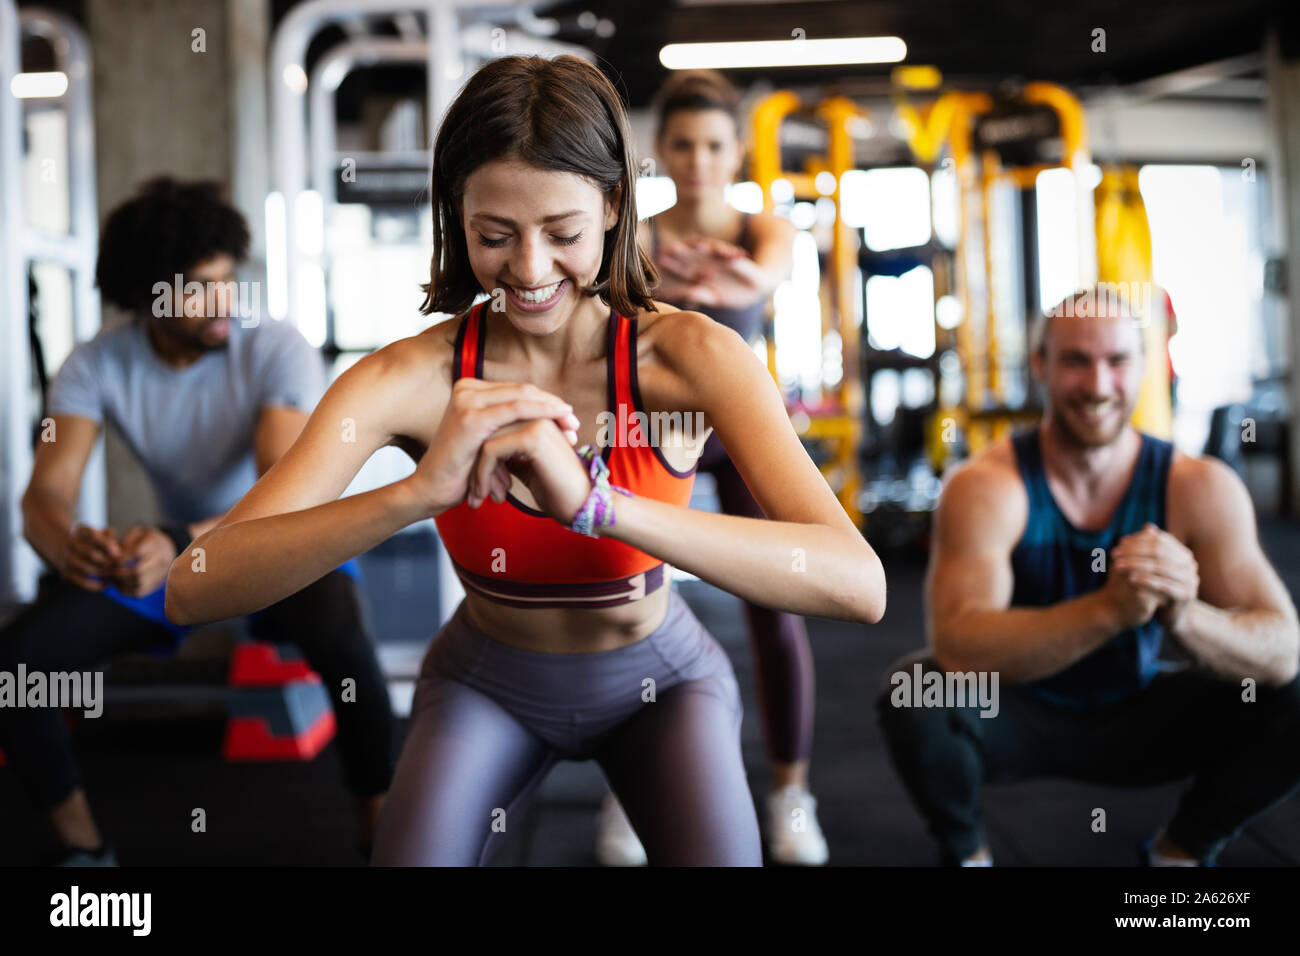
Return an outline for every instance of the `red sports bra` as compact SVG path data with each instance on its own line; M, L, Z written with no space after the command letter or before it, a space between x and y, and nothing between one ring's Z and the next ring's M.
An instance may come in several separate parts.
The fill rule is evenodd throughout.
M664 562L618 540L580 535L511 495L501 504L488 497L476 510L463 501L435 518L441 538L464 585L504 605L529 607L608 607L640 599L664 584ZM637 380L637 322L610 310L607 340L607 373L609 404L615 415L606 432L602 454L610 471L610 482L638 495L682 506L689 505L696 470L676 471L663 456L633 413L644 411ZM482 378L487 324L482 303L468 311L457 332L453 381L463 377Z

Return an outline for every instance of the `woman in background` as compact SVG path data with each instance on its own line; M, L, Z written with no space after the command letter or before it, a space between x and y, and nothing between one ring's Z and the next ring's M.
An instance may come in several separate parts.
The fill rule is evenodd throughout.
M794 230L789 221L771 213L743 214L728 203L726 190L738 178L744 155L738 92L723 76L710 70L676 73L658 95L656 148L662 164L660 171L671 177L676 187L676 205L641 224L640 238L662 275L657 297L683 309L704 313L752 343L761 332L772 291L791 274ZM745 601L773 788L767 802L768 846L771 859L785 864L822 865L829 856L808 782L814 715L814 665L803 618ZM766 517L714 433L700 458L699 469L713 475L722 512L756 519ZM612 795L603 805L597 856L608 865L635 865L644 861L644 852Z

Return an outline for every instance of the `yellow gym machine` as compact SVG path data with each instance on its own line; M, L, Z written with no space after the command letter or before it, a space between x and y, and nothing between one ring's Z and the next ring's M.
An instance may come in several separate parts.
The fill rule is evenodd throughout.
M1099 281L1114 283L1122 290L1128 290L1132 306L1142 310L1145 359L1144 377L1133 415L1133 424L1145 432L1167 440L1172 437L1172 407L1167 347L1169 317L1164 292L1152 283L1151 242L1149 223L1139 189L1137 167L1122 165L1103 167L1101 181L1094 192L1096 211L1096 238Z
M835 211L828 268L822 276L822 338L835 331L840 338L844 369L838 385L824 390L820 403L802 403L790 409L796 429L805 441L826 449L820 470L850 517L861 527L862 517L858 501L863 482L858 457L862 439L862 418L865 405L859 362L859 330L853 314L856 295L857 238L855 231L843 223L840 177L855 166L851 124L867 115L851 101L838 96L822 100L813 110L806 110L796 93L780 90L759 101L752 114L752 179L761 187L765 209L770 210L777 204L772 188L779 179L790 183L795 201L814 201L827 195L817 188L818 175L829 172L835 183L830 195ZM827 153L807 158L802 171L783 170L780 139L781 124L794 114L811 115L827 132ZM767 336L768 368L777 379L774 336Z
M997 234L994 209L1000 189L1032 189L1042 171L1063 167L1077 173L1088 162L1084 119L1080 104L1066 89L1049 83L1029 83L1012 99L996 100L986 93L951 91L919 110L902 99L898 113L907 131L909 144L920 162L933 165L946 141L959 188L959 234L956 252L956 289L961 306L961 318L955 330L957 352L965 380L964 397L959 405L940 407L931 422L928 450L935 471L941 471L954 451L954 431L963 429L971 455L1010 433L1015 424L1037 420L1037 411L1008 407L1005 349L999 333L1011 327L1023 329L1024 316L1010 315L1015 299L998 280L1006 272L1001 257L1022 238ZM1060 138L1064 146L1059 161L1006 161L985 131L996 123L1012 140L1046 127ZM1026 311L1038 312L1036 294ZM976 130L982 117L987 121L985 130Z
M1009 405L1007 353L1027 355L1025 314L1012 314L1018 301L999 279L1011 270L1003 257L1030 236L998 234L995 211L1001 190L1030 191L1043 171L1063 167L1079 178L1089 161L1082 105L1068 90L1050 83L1030 82L1011 98L978 92L948 91L924 106L914 107L901 91L938 88L942 78L931 68L905 68L895 72L897 111L919 165L932 170L946 144L959 192L959 233L950 271L943 256L932 261L936 299L954 291L960 302L960 319L952 332L936 326L936 345L953 340L964 378L964 396L955 405L940 404L929 425L926 446L931 465L940 474L956 453L955 432L964 432L970 454L976 454L1020 424L1036 422L1039 410ZM838 385L823 389L820 402L799 401L789 409L800 438L818 450L821 471L848 514L861 526L860 494L864 485L860 466L865 400L856 309L859 244L857 232L842 222L841 176L854 167L853 125L868 114L850 100L832 96L809 109L792 91L779 91L763 99L752 112L752 178L761 188L765 210L776 206L775 183L786 180L796 201L815 201L829 194L835 210L829 255L822 277L822 338L837 332L841 343L844 371ZM1150 283L1150 235L1133 168L1106 171L1095 195L1095 219L1082 187L1077 187L1081 286L1094 281ZM1168 436L1171 422L1162 294L1154 297L1145 330L1148 369L1133 422L1153 435ZM827 132L827 152L806 157L801 171L783 169L780 128L790 118L811 119ZM1014 148L1036 140L1060 139L1062 154L1049 160ZM1036 284L1026 283L1025 312L1038 312ZM767 335L768 368L777 379L775 338ZM820 173L830 173L834 192L824 194L816 182ZM1002 338L1013 331L1020 339L1008 348ZM1036 249L1026 251L1027 263L1036 259Z
M998 290L999 256L1009 247L1006 238L995 235L991 217L996 190L1003 188L1031 189L1044 169L1068 168L1077 178L1089 161L1083 109L1070 91L1049 83L1028 83L1013 103L998 103L987 94L951 91L918 111L902 95L896 98L911 148L921 162L933 165L946 141L960 188L960 229L957 256L957 283L963 317L956 329L957 352L965 378L965 398L960 405L939 409L931 423L928 451L936 471L941 471L952 453L954 429L964 429L971 455L1009 433L1013 425L1035 421L1037 411L1006 407L1006 376L998 330L1007 306ZM1168 314L1163 292L1152 286L1150 229L1138 187L1138 170L1132 166L1106 168L1092 198L1095 214L1090 223L1086 202L1079 203L1080 286L1086 286L1095 278L1127 290L1145 290L1132 304L1142 311L1146 359L1145 375L1132 422L1140 429L1166 439L1173 433L1167 357ZM1016 109L1051 109L1063 147L1059 162L1003 163L996 150L977 147L973 128L980 117L1016 120ZM1035 302L1026 311L1037 312Z

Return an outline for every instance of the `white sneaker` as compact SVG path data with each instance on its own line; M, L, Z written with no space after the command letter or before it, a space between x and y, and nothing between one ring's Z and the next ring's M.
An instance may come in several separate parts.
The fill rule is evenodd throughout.
M828 861L828 847L816 816L816 800L808 790L796 785L790 785L767 796L768 824L767 834L769 854L773 861L787 865L820 866Z
M607 792L599 810L596 853L598 864L609 867L634 867L647 865L647 855L621 804L612 792Z

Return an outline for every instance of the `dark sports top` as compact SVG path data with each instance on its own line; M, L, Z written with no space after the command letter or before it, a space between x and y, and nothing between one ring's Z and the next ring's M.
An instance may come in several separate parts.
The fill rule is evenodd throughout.
M1104 587L1105 577L1095 551L1102 548L1109 563L1110 549L1123 537L1138 531L1148 522L1164 529L1166 525L1166 488L1174 447L1169 443L1144 434L1134 477L1105 528L1097 531L1079 530L1068 521L1051 494L1045 474L1038 428L1014 436L1015 459L1030 502L1027 526L1011 557L1014 576L1013 606L1042 607L1072 599ZM1047 678L1021 686L1048 703L1073 707L1100 707L1110 705L1146 687L1157 672L1163 629L1154 618L1142 627L1125 630L1068 668Z
M686 302L674 301L669 304L684 310L700 312L737 332L749 343L759 334L762 327L766 309L766 298L760 298L751 305L743 308L726 308L715 306L702 306ZM751 214L744 214L740 246L748 252L752 252L750 229ZM651 217L648 222L651 242L651 257L657 261L659 235L655 218Z

